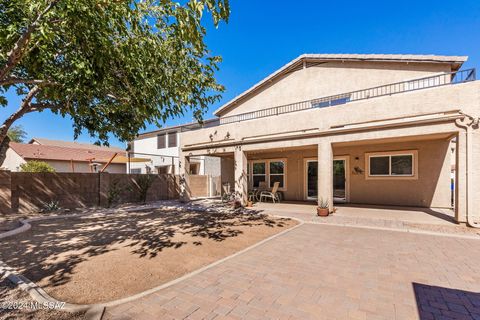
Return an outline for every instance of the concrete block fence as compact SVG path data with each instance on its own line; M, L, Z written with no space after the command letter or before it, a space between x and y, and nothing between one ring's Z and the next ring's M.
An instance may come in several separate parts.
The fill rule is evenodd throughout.
M138 182L142 175L138 174L85 173L28 173L4 171L0 171L0 213L29 213L43 208L45 204L57 200L61 208L83 208L97 206L108 206L108 196L112 188L118 188L116 203L139 202ZM162 175L152 174L153 182L147 193L147 201L178 199L179 195L179 177L174 175ZM195 193L199 195L206 194L207 182L202 184L202 180L207 181L209 176L196 176L195 181Z

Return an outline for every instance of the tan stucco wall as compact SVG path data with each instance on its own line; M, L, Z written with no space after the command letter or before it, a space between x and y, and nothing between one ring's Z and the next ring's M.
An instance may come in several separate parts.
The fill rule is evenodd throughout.
M358 123L377 121L393 118L404 119L408 117L415 117L416 121L422 120L421 115L458 110L475 118L480 117L480 80L466 83L443 86L357 101L331 107L314 109L228 124L182 133L182 148L191 155L214 154L232 152L239 146L247 152L280 148L315 146L321 143L333 143L359 141L371 139L388 139L398 137L410 137L440 133L457 134L464 131L457 126L452 119L447 122L406 124L401 127L372 129L356 132L333 133L333 127ZM435 186L429 193L417 194L404 201L401 205L445 206L445 199L451 199L444 196L450 183ZM462 162L456 165L464 171L458 170L461 180L457 184L462 190L458 196L457 221L465 221L467 196L465 187L466 175L464 160L467 148L460 148L459 152L463 155ZM468 169L469 182L474 186L480 184L480 169L474 163L480 163L480 141L478 128L473 131L473 144L470 150L473 164ZM474 204L480 201L480 188L472 187L469 193L470 203ZM282 95L282 89L272 86L269 95ZM291 139L287 135L312 135L306 138ZM436 174L444 180L444 168ZM297 97L295 101L308 100L307 96ZM267 139L282 136L275 141L262 141ZM472 212L469 214L480 216L480 212ZM362 81L355 89L361 89ZM362 195L367 200L368 196Z
M480 202L480 146L480 128L472 132L471 136L473 148L471 156L472 166L469 170L470 177L471 181L470 180L471 185L469 197L470 197L470 203L472 212L469 213L474 217L475 221L480 222L480 210L478 205ZM480 104L479 107L480 110Z
M240 142L244 139L249 139L261 135L270 136L280 133L294 131L314 129L310 132L327 130L332 126L366 121L381 120L387 118L401 117L459 109L476 117L480 116L480 80L468 83L432 88L348 103L343 105L318 109L314 109L275 116L222 125L216 127L190 131L182 133L182 147L200 143L210 143L210 134L214 141L223 142L228 135L230 142ZM221 148L215 148L214 152L222 152Z
M237 103L234 108L230 108L221 116L228 116L308 100L329 96L391 83L429 76L436 73L451 72L449 64L388 63L382 62L328 62L322 64L295 71L276 81L271 83L261 91Z
M365 145L334 148L334 156L348 155L350 164L349 176L350 184L350 203L412 206L429 207L451 207L450 176L450 140L444 140L417 141L388 144ZM365 153L388 151L401 151L404 150L416 150L418 158L418 179L389 178L385 179L366 179L367 167ZM357 166L366 172L362 174L355 174L352 169Z
M221 160L221 184L229 183L232 192L234 189L235 184L234 171L234 163L233 154L232 157L222 157ZM223 193L223 186L222 188L222 195Z

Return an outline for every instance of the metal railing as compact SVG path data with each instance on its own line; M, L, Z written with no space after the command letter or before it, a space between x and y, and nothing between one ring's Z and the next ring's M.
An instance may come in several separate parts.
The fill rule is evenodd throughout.
M321 108L335 106L355 101L396 94L446 85L456 84L476 80L476 70L474 68L448 73L405 81L384 85L366 89L319 98L260 110L231 116L223 117L219 118L219 125L255 119L317 108Z

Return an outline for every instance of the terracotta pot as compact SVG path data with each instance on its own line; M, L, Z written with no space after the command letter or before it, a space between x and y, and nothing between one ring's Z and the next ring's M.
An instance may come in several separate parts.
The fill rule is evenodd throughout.
M329 215L329 209L327 208L321 208L317 207L317 215L320 216L325 217Z

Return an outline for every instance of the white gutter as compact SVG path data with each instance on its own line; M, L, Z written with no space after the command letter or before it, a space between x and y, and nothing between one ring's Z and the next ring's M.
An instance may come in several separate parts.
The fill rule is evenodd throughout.
M472 126L479 124L479 120L465 114L464 113L465 117L461 119L457 119L455 122L458 127L465 129L466 137L466 171L465 175L466 183L466 214L467 224L471 227L480 228L480 221L478 222L474 221L472 213L473 213L472 198L469 193L472 188L471 178L469 180L469 169L470 165L473 165L472 154L473 149L472 138ZM458 145L457 148L458 151Z

